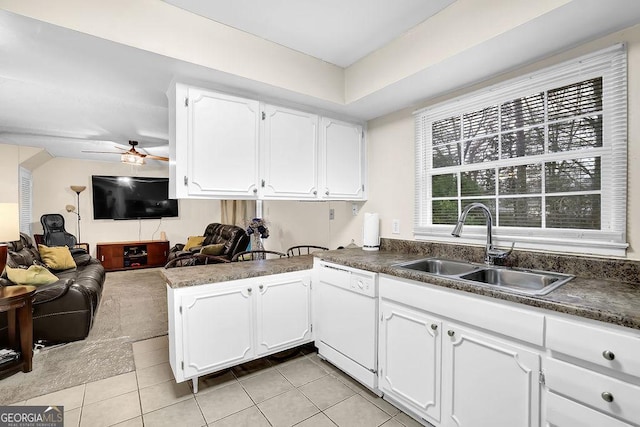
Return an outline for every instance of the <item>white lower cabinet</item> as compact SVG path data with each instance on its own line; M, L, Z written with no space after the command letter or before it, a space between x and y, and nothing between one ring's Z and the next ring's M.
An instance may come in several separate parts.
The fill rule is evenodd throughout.
M514 338L518 336L519 330L538 331L538 336L543 334L543 317L531 316L512 307L502 309L494 303L467 295L456 297L455 293L432 289L428 285L380 276L381 322L379 337L380 388L386 398L420 418L437 426L476 427L480 426L503 427L532 427L540 425L540 351L482 328L469 326L493 322L492 316L503 316L503 321L509 323L517 317L523 324L515 324L510 331ZM463 324L447 316L448 307L443 301L455 304L455 310L465 311L470 324ZM491 316L483 316L491 311Z
M540 417L540 385L538 381L540 369L540 355L536 352L506 341L497 339L483 332L451 323L445 323L446 334L443 338L443 404L445 416L442 425L450 426L473 427L478 426L529 427L538 426Z
M441 340L442 321L423 312L388 301L383 300L380 305L381 323L379 330L379 387L384 393L413 410L416 414L433 421L440 421L441 407Z
M192 379L196 393L198 377L254 359L312 341L311 308L311 271L302 271L234 281L201 285L175 289L167 287L168 295L170 363L177 382Z
M182 324L181 331L183 340L181 369L183 378L195 377L252 359L256 353L253 336L254 324L254 307L251 281L243 281L244 283L208 291L186 294L179 299Z
M546 420L545 427L585 427L589 426L598 427L630 427L631 425L606 415L602 413L551 392L546 395Z
M548 426L567 427L598 426L640 426L640 333L635 330L609 325L601 324L583 319L549 315L547 319L547 346L550 352L544 367L547 403L546 421Z
M258 280L257 309L257 346L256 351L258 357L295 346L311 340L311 307L310 303L311 289L310 275L296 275L285 278L279 278L271 276Z

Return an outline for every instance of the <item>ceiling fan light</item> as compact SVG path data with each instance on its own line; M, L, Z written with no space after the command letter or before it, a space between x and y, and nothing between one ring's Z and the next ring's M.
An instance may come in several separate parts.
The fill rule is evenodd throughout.
M136 155L134 154L126 153L121 155L121 162L127 164L139 165L143 165L146 163L145 162L144 158Z

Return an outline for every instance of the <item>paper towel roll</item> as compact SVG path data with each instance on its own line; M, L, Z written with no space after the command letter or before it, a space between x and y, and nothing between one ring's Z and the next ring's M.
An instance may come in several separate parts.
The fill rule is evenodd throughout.
M374 251L379 250L380 243L379 230L379 213L364 213L363 236L363 250Z

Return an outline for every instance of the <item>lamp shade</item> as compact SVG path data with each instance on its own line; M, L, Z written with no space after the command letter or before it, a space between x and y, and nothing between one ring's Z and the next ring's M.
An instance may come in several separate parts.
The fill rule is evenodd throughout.
M74 192L79 193L85 190L86 188L86 186L83 186L73 185L69 187L74 191Z
M18 203L0 203L0 242L5 242L20 240L19 227L19 207Z

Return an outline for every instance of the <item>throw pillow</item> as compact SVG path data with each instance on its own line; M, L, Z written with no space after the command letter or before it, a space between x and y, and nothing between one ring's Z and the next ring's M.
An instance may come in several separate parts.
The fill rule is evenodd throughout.
M19 285L33 285L35 286L48 284L56 282L59 279L44 267L37 265L31 265L28 269L20 268L14 268L7 266L6 269L9 280Z
M188 251L192 248L197 247L202 245L206 237L202 236L189 236L187 242L184 247L183 250Z
M208 255L212 255L217 256L222 254L223 253L225 244L223 243L219 243L221 244L213 244L205 246L204 245L200 251L200 253Z
M42 261L46 264L48 268L55 270L65 270L77 267L68 246L48 247L39 243L38 247Z

